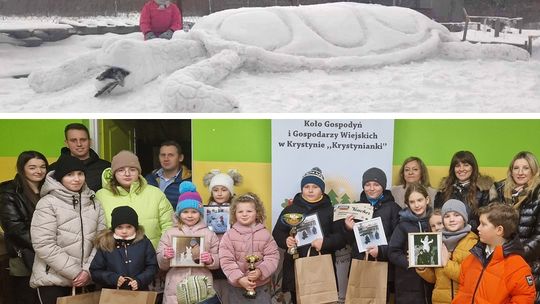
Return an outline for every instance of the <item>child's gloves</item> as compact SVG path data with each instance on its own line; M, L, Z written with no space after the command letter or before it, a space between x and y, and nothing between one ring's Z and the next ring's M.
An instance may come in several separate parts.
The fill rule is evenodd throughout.
M155 34L152 32L148 32L144 35L144 39L146 40L150 40L151 39L157 38Z
M202 263L208 265L213 263L213 259L210 253L206 252L202 252L200 255L200 259Z
M166 31L159 35L159 38L170 40L172 37L174 32L170 29Z
M174 249L171 247L165 247L163 251L163 255L165 259L170 259L174 257Z

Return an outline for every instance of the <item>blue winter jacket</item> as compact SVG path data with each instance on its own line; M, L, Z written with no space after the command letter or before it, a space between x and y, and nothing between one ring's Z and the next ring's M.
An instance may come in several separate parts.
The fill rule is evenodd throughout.
M150 241L144 234L143 230L138 230L136 238L130 242L114 240L112 231L110 231L104 236L98 237L96 246L97 250L96 254L90 266L90 272L93 281L105 288L116 288L119 276L129 277L138 281L138 290L148 290L148 286L153 280L158 268L155 249ZM102 246L107 242L114 242L113 251L107 251Z

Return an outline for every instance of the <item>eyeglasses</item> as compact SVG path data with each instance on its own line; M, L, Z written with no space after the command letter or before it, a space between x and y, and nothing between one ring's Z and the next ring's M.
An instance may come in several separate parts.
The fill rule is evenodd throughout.
M125 167L118 169L116 172L120 174L127 175L134 175L138 174L138 169L133 167Z

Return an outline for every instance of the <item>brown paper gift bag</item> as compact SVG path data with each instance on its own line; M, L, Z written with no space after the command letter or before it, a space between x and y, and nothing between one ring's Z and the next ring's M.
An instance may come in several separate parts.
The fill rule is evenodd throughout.
M347 288L345 303L348 304L386 304L387 289L388 262L368 261L368 255L366 252L366 259L362 260L352 259Z
M314 256L310 256L311 248L308 251L308 256L303 258L299 258L295 260L296 292L298 304L334 303L338 301L338 295L334 271L332 258L330 254L321 255L319 251L319 254Z
M154 304L157 296L157 292L151 291L135 291L115 289L102 289L99 304L117 304L121 303L138 304Z
M100 292L99 291L95 292L85 293L77 295L75 293L75 287L73 287L72 290L72 296L58 297L56 303L59 304L98 304L99 302L100 296Z

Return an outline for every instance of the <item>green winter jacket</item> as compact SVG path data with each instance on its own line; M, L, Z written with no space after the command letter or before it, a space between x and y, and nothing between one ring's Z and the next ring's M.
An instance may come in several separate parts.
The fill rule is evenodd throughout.
M168 228L172 226L173 209L170 203L164 194L159 188L149 185L143 176L139 174L139 180L133 183L129 192L118 186L119 195L115 195L110 189L110 183L112 176L112 172L111 168L106 168L102 174L102 180L103 188L96 193L96 196L101 203L105 212L107 224L110 228L112 210L117 207L127 205L131 207L138 213L139 225L144 226L146 235L150 240L156 249L163 232ZM142 187L136 191L140 183L142 183Z

